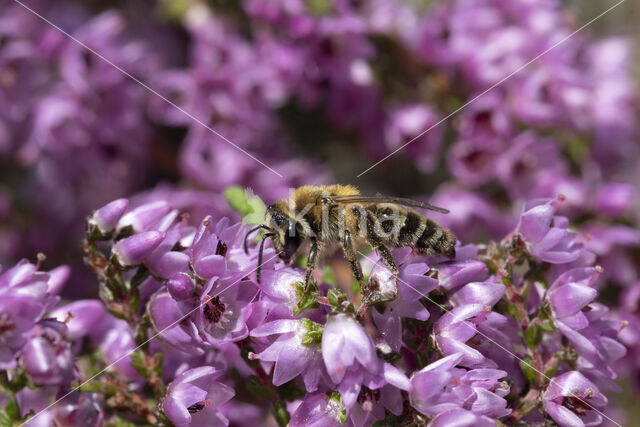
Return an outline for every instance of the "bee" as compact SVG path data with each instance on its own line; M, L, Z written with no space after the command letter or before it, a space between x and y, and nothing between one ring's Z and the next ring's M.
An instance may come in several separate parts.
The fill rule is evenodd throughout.
M309 288L309 283L321 252L330 243L337 242L351 266L354 278L361 284L363 304L368 306L393 300L397 297L397 284L398 268L389 247L410 247L425 255L454 258L456 238L453 233L433 220L409 208L420 208L444 213L448 210L418 201L396 197L362 195L353 185L303 185L293 191L288 202L284 198L267 207L263 223L249 230L245 236L244 249L248 253L247 240L250 234L260 229L266 230L261 242L258 256L257 281L260 282L260 269L265 240L270 239L282 262L289 263L303 243L309 241L310 247L304 280L305 293ZM394 274L396 288L391 292L382 293L372 285L365 284L361 266L357 257L358 247L368 246L376 250L385 265Z

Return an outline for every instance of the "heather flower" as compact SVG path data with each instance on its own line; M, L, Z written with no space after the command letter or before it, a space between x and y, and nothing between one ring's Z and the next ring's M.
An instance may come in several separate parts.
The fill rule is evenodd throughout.
M455 367L463 361L464 356L461 352L443 358L414 373L411 377L411 386L410 397L412 406L425 415L434 416L451 410L455 408L465 408L478 415L484 415L497 418L507 415L511 411L505 408L507 404L503 397L509 393L509 387L505 384L498 383L498 379L507 375L505 371L494 369L475 369L469 371Z
M24 260L0 275L0 349L0 369L10 369L16 366L15 358L20 354L21 350L31 337L32 330L44 314L57 300L48 293L48 282L50 277L47 273L38 272L39 265L33 265Z
M262 292L262 300L268 302L270 308L269 315L269 319L286 318L290 318L300 300L300 292L299 287L304 281L304 270L287 267L276 269L268 270L263 273L259 286Z
M148 309L151 321L160 338L167 342L176 348L187 353L196 354L202 354L202 341L199 336L194 322L189 317L189 313L194 310L191 305L176 301L168 292L159 292L152 296L148 304Z
M441 264L434 267L438 274L438 285L446 291L452 291L467 283L476 280L481 280L487 276L488 270L485 263L472 259L466 260L458 260Z
M450 210L449 214L444 215L437 213L430 214L443 225L451 229L461 241L484 239L488 237L501 238L514 228L516 221L499 210L492 201L478 193L470 191L459 186L445 184L440 187L430 202L438 206L445 206Z
M273 374L273 384L279 386L301 375L308 392L314 392L318 387L319 382L324 374L322 359L322 354L318 345L320 341L319 338L313 339L312 322L307 320L288 320L284 319L266 323L251 331L251 337L262 337L272 335L278 335L277 339L266 348L255 356L259 360L275 363Z
M118 242L113 249L114 256L116 256L119 263L124 266L130 266L142 263L163 240L165 236L164 233L156 231L147 231L126 238Z
M479 415L471 411L460 408L456 408L440 413L433 419L429 425L432 427L444 427L448 426L465 427L492 427L496 425L496 421L484 415Z
M171 211L170 205L164 201L157 201L144 204L133 209L128 212L121 217L117 224L117 228L121 229L128 226L131 226L135 232L149 231L152 226L163 218L167 214Z
M21 364L34 383L40 385L67 385L74 379L75 373L74 361L70 343L66 336L67 329L65 324L52 319L46 319L39 322L35 328L32 337L22 349Z
M74 395L72 400L71 398L63 400L56 408L54 419L55 425L67 427L71 427L81 425L91 427L102 427L104 419L104 413L99 404L90 393L79 392L76 400Z
M194 322L205 341L213 344L241 340L247 337L249 333L249 321L258 305L253 303L258 293L257 287L250 281L242 281L234 283L217 282L212 278L203 290L197 316Z
M99 300L78 300L65 305L57 307L50 313L50 317L54 318L60 322L63 322L66 326L66 335L70 340L75 341L88 335L95 330L99 323L103 321L106 315L104 306Z
M530 253L544 261L554 264L563 264L577 260L583 247L576 241L575 234L568 232L568 221L566 217L555 216L555 205L556 201L548 199L539 199L527 203L524 208L515 232L525 242L526 248Z
M440 117L426 106L417 104L403 106L392 112L386 132L386 144L390 152L391 152L401 147L411 140L416 140L406 147L405 155L409 155L418 168L426 172L433 171L437 165L436 162L442 141L442 129L436 127L420 137L417 136L434 125Z
M101 208L93 212L93 213L88 220L89 225L95 225L102 233L106 233L112 230L117 226L118 222L127 209L129 203L128 199L117 199L107 204Z
M291 416L289 424L292 427L301 427L305 426L322 427L328 427L332 426L336 427L343 426L346 421L346 410L339 396L328 396L324 393L317 393L313 394L309 393Z
M451 302L454 307L469 304L481 304L486 307L487 306L492 307L501 299L505 292L505 288L504 285L490 281L485 282L471 282L458 289L450 294Z
M497 178L510 193L513 199L538 197L559 192L557 188L539 188L540 184L548 180L557 182L555 177L564 175L566 167L560 156L557 142L538 137L532 133L526 132L515 137L510 141L510 145L495 163Z
M175 380L168 387L167 394L162 403L162 408L165 414L176 426L197 425L228 425L228 420L219 412L218 407L232 398L235 393L232 388L216 380L222 373L209 366L203 366L190 369L177 376Z
M193 297L195 288L194 279L184 272L179 272L181 273L176 273L171 277L167 283L167 288L171 297L178 301L186 300Z
M132 330L126 321L114 317L110 315L106 315L101 322L97 324L89 337L93 346L99 349L106 364L111 365L118 371L122 373L130 379L139 379L139 374L133 367L131 363L131 354L136 347Z
M556 279L549 289L547 295L554 318L557 322L561 322L574 329L581 329L588 326L588 321L582 309L590 303L598 294L597 290L591 287L598 276L598 268L588 268L584 269L572 269L564 273Z
M561 427L573 426L596 425L601 423L603 417L596 411L603 409L607 402L606 397L602 395L596 386L578 372L570 371L552 379L543 396L543 403L546 411Z
M491 306L485 306L478 303L472 303L459 306L444 314L437 322L433 330L433 336L440 352L446 356L461 353L463 354L463 360L459 363L463 366L474 366L492 364L492 362L487 360L478 350L466 344L469 340L475 336L477 332L476 324L481 322L491 310ZM466 321L469 318L474 318L473 322Z
M448 168L456 179L460 182L472 186L479 186L495 178L496 170L493 160L503 149L502 145L498 142L492 139L487 139L479 137L458 140L447 153Z
M427 295L438 286L437 280L427 276L430 267L423 263L401 265L397 282L398 290L398 296L393 301L386 303L382 312L375 310L371 311L374 321L384 337L394 351L399 351L401 344L401 318L412 318L424 321L429 319L429 311L420 303L420 299ZM392 289L397 284L393 275L380 261L369 276L369 281L377 283L381 290ZM398 257L396 262L403 262L402 257Z
M338 314L329 317L326 323L322 337L322 354L328 374L335 383L340 384L348 373L353 373L363 368L371 372L377 372L377 358L372 340L363 328L352 316L345 314ZM346 380L353 381L352 374Z

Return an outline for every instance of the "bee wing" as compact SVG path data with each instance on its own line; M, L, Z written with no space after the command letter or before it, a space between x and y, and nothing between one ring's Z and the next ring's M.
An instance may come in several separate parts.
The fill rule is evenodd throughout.
M392 203L410 207L435 211L445 214L449 213L449 210L426 203L410 199L397 197L376 195L377 196L350 195L345 196L333 196L329 197L330 202L335 203Z

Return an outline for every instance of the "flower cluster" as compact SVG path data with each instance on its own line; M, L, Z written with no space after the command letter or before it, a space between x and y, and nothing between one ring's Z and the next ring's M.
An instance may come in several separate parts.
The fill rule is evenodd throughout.
M134 347L127 344L127 336L131 334L127 324L108 315L99 300L80 300L60 306L58 295L64 286L69 274L68 267L62 266L47 272L39 271L44 258L40 256L36 265L24 260L0 275L0 345L2 349L0 356L1 384L4 405L2 423L10 425L17 420L28 420L37 415L37 425L80 425L101 426L104 415L100 405L100 396L75 389L77 382L88 374L82 347L85 339L91 348L104 353L104 362L109 363L113 359L119 358ZM55 406L51 404L57 396L63 396ZM130 366L124 366L125 370L133 371Z
M400 268L397 280L398 296L391 302L363 307L358 289L346 288L325 272L314 277L310 290L303 290L304 269L275 262L274 249L266 248L260 261L257 247L242 249L247 225L205 217L196 227L168 203L153 202L129 210L127 199L116 199L87 218L87 264L98 276L102 301L111 318L97 301L80 301L54 310L51 318L39 320L52 303L49 298L60 274L42 275L26 262L2 275L2 286L27 289L38 284L43 290L29 299L39 309L31 318L3 317L3 341L11 353L10 380L22 369L33 383L44 388L86 378L74 356L81 337L98 338L109 376L94 379L75 400L74 411L94 420L124 415L184 426L204 422L225 425L249 412L259 422L271 413L280 425L370 425L376 421L392 423L417 422L440 427L454 422L468 425L543 421L548 416L561 426L592 425L606 418L607 400L601 391L614 386L615 364L627 352L617 337L627 324L608 313L606 307L594 301L598 293L594 285L603 267L592 265L594 257L567 228L566 218L554 214L559 200L533 200L525 208L514 231L499 243L459 246L455 261L424 257L407 247L393 252ZM397 285L394 276L374 254L363 257L368 286L385 290ZM47 416L71 416L63 404ZM139 402L121 402L136 390ZM154 408L145 398L160 401ZM25 335L37 336L26 343Z

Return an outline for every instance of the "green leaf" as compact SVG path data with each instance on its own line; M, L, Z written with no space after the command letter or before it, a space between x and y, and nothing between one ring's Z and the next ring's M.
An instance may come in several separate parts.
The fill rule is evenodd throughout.
M338 408L340 408L339 419L340 417L340 421L343 425L347 421L346 408L343 402L342 401L341 396L338 392L334 392L329 396L331 400L338 404Z
M237 186L232 186L225 189L224 194L226 199L231 208L237 211L242 215L242 219L245 223L252 224L258 224L262 222L266 208L265 204L260 198L241 187Z
M258 396L266 399L270 399L270 395L269 391L258 377L252 374L247 380L247 387L249 391Z
M359 293L361 290L361 286L359 281L354 278L353 277L352 284L352 292L355 294Z
M287 401L292 401L304 398L306 392L296 384L295 380L292 380L276 388L278 393L281 398Z
M554 325L552 320L550 319L546 319L541 322L540 323L540 328L545 331L549 332L553 332L556 330L555 325Z
M286 403L282 401L279 401L274 404L275 417L277 422L279 426L283 427L287 426L290 420L290 415L286 407Z
M305 327L307 331L301 342L304 346L309 346L313 344L317 345L319 347L321 346L322 338L324 327L322 324L314 322L309 319L305 318L302 322Z
M20 415L20 411L18 403L15 395L11 394L7 403L2 412L6 417L0 418L3 426L5 425L12 426L22 420ZM3 424L6 422L8 424Z
M328 14L332 10L332 6L330 0L305 0L306 9L309 13L313 15L320 16Z
M21 390L25 387L28 386L29 380L28 376L23 368L19 368L14 372L13 377L10 382L6 372L3 372L1 378L1 383L3 387L4 387L13 393L15 393Z
M525 339L525 343L529 349L533 349L537 348L542 338L542 330L537 323L531 323L526 330L524 335Z
M231 208L239 212L243 215L251 214L253 211L248 201L245 191L242 187L236 186L232 186L227 188L224 192L225 197L227 201Z
M536 387L538 380L538 372L534 369L533 365L533 361L530 357L526 357L525 359L520 361L520 368L524 375L527 379L529 383L532 387Z
M296 282L296 287L297 295L301 298L293 311L293 315L296 316L300 314L305 310L309 308L315 308L319 307L319 303L316 300L316 296L319 295L317 286L314 281L309 283L309 288L305 294L304 289L304 284L301 282Z
M131 358L130 363L140 374L144 378L148 379L149 373L145 363L145 357L141 351L136 351L131 354Z

